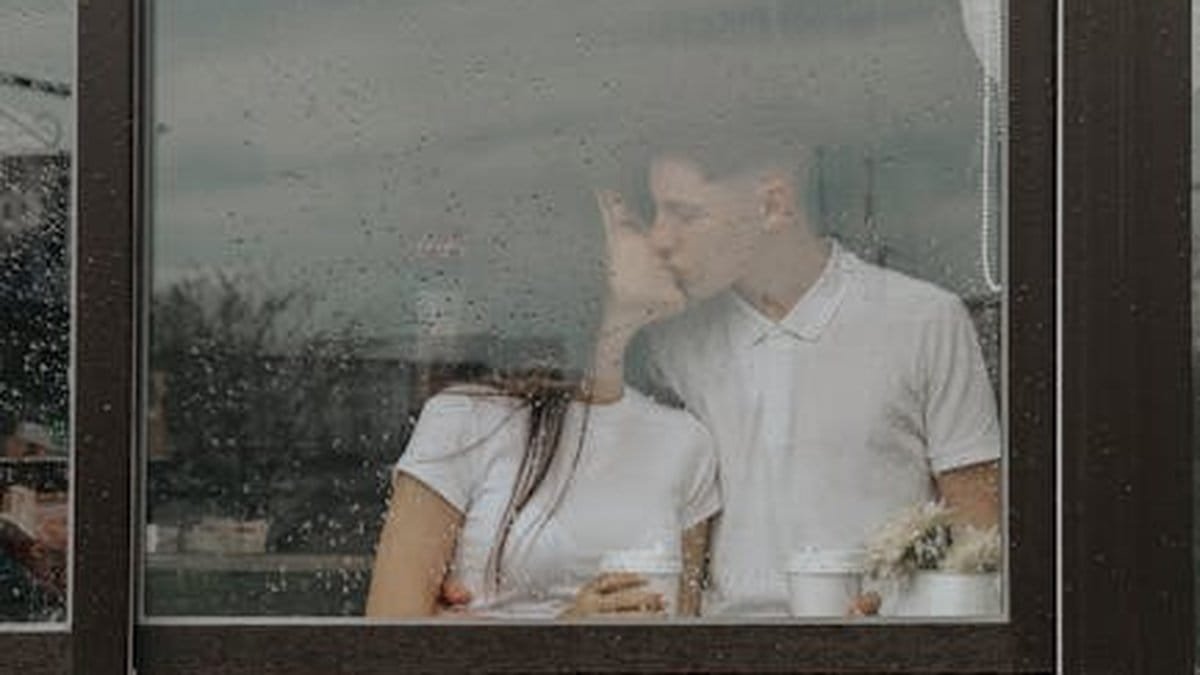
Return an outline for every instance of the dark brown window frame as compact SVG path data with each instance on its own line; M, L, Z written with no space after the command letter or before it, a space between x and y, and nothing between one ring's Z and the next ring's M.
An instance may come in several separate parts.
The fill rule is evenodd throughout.
M78 333L75 447L76 540L73 631L68 634L0 634L0 643L31 672L121 673L136 659L139 673L397 672L479 668L520 670L711 670L757 672L1050 672L1056 661L1055 490L1056 418L1063 435L1063 652L1068 672L1190 672L1192 661L1189 280L1189 9L1187 1L1063 0L1064 24L1062 282L1055 277L1056 6L1050 1L1011 0L1010 57L1010 492L1012 620L1009 624L814 626L763 625L482 627L366 625L132 626L135 457L142 248L145 242L142 116L145 110L140 0L90 0L79 5ZM1062 410L1056 413L1056 302L1062 293Z
M1064 657L1072 672L1192 673L1195 646L1192 552L1193 472L1190 312L1191 21L1188 1L1065 0L1063 123L1062 277L1063 281L1063 473Z
M0 672L28 675L67 673L125 673L132 653L131 484L134 398L133 362L136 346L136 322L131 314L135 248L133 178L135 129L131 123L134 99L133 2L81 2L78 7L75 174L76 257L74 321L76 328L72 478L73 501L69 625L51 631L0 632ZM96 106L84 114L84 104Z

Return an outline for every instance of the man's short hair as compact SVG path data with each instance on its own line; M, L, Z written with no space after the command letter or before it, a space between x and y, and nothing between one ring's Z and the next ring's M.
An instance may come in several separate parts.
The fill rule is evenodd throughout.
M718 136L719 128L712 131L714 135L673 133L655 145L655 157L674 157L695 162L709 179L716 180L751 176L772 171L782 172L791 177L800 207L807 217L811 226L820 232L824 229L819 210L818 187L822 170L818 148L796 135L783 130L773 133L768 126L749 133L733 128L727 137Z

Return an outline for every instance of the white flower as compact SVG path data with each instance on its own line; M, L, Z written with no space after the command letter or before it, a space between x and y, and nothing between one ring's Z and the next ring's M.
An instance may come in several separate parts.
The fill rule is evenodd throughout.
M951 544L950 521L950 510L941 502L929 502L910 507L880 527L867 543L867 573L871 578L888 579L906 578L920 569L937 569Z
M982 529L968 526L955 531L953 544L946 552L940 567L943 571L962 573L988 573L998 571L1002 560L1003 552L1001 535L997 526Z

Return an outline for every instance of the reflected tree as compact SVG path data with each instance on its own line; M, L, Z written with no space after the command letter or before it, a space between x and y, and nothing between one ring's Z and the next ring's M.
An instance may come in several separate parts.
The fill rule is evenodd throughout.
M62 155L0 157L0 410L52 426L60 435L65 433L69 405L68 376L70 354L69 232L69 157Z
M315 295L305 290L272 291L252 278L219 274L180 282L155 294L152 312L151 361L151 400L161 400L161 433L150 433L162 446L151 448L151 521L188 525L204 515L242 520L265 519L270 522L269 550L320 552L368 550L378 525L388 464L395 459L407 420L403 407L404 364L367 356L376 345L358 336L354 324L333 328L313 328L310 317Z

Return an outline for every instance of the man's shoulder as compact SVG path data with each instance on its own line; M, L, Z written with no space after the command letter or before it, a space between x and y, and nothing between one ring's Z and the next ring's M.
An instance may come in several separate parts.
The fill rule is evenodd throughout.
M858 297L877 316L895 312L911 318L940 316L947 312L953 312L962 307L962 301L957 294L932 282L918 278L897 270L882 267L854 257L848 266L857 280Z

